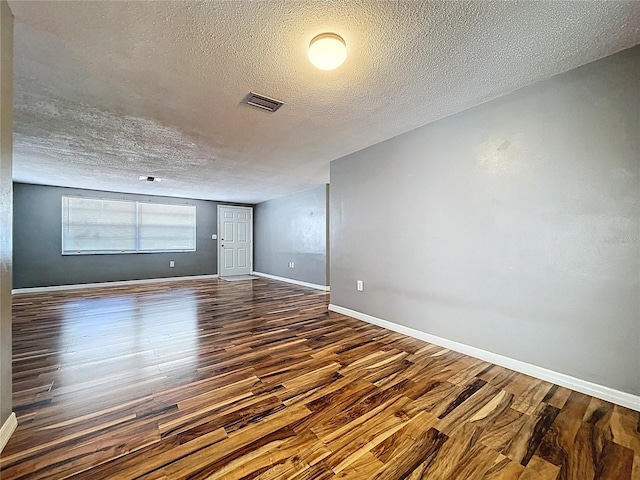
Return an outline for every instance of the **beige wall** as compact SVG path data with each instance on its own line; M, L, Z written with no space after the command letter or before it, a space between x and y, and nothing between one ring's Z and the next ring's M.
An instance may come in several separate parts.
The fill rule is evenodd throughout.
M430 334L628 393L640 395L640 56L638 46L373 146L331 163L331 303ZM364 292L356 292L356 279L364 280Z
M12 407L11 363L12 355L11 332L12 244L12 93L13 71L13 17L6 0L0 0L0 7L0 425L4 423L11 413Z

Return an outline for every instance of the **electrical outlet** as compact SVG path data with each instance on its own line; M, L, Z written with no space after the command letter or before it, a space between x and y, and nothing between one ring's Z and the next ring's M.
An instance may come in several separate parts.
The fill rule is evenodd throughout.
M169 266L172 268L175 267L175 263L173 260L169 262Z
M363 281L361 280L357 280L357 286L356 284L357 291L363 291L364 289L363 285Z

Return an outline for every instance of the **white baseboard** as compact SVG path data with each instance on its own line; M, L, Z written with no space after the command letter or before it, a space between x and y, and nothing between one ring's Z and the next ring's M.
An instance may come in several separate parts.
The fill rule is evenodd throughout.
M329 310L351 317L415 338L461 353L546 381L613 403L635 410L640 412L640 396L620 391L561 373L477 348L430 334L337 305L329 304Z
M292 279L254 271L252 274L258 276L289 283L297 285L316 289L324 291L330 291L330 286L327 286L316 284L306 282Z
M156 278L135 280L115 281L95 283L80 284L53 286L20 288L12 290L12 294L37 293L69 290L91 288L123 286L163 282L209 279L218 278L218 274L213 274L209 275L201 275L174 277Z
M12 412L11 414L0 428L0 454L8 442L11 436L17 427L18 424L16 415Z

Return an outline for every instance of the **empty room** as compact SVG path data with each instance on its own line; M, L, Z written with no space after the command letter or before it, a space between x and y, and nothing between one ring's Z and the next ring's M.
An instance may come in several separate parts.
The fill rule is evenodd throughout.
M640 480L640 2L309 0L226 1L0 1L0 479L281 480Z

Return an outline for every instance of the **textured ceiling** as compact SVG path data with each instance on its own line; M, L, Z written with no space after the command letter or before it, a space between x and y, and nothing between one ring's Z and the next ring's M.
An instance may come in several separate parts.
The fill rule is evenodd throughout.
M521 87L640 43L640 2L494 2L343 1L192 2L35 2L9 1L15 17L14 177L16 181L106 190L254 203L328 182L329 161ZM346 41L349 53L346 62L335 71L320 71L307 62L306 51L311 37L326 31L339 33ZM239 103L250 90L285 101L284 107L272 114ZM160 176L162 183L140 182L138 175Z

